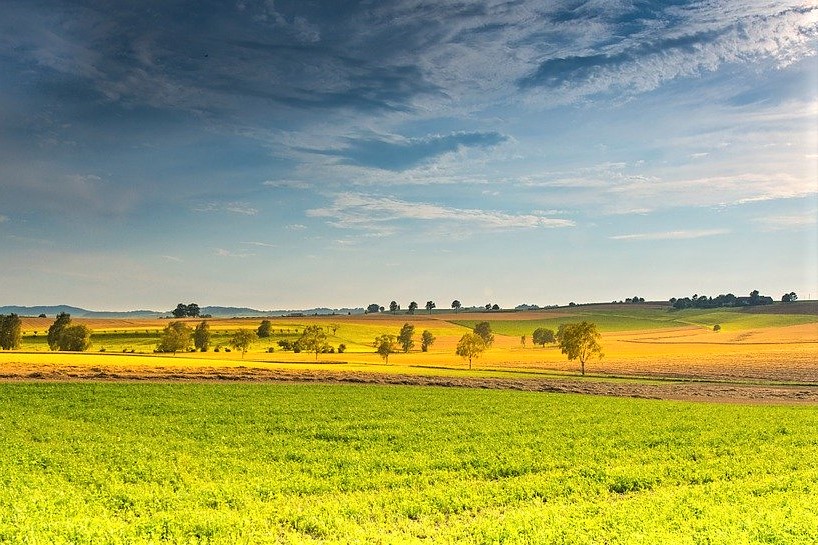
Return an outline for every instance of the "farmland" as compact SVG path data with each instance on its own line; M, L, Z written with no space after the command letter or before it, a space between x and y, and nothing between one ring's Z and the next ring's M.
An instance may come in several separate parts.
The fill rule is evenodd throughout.
M818 511L813 500L818 490L818 463L813 455L818 443L818 411L813 407L717 405L494 390L348 385L22 383L0 388L0 480L0 541L14 543L292 543L296 542L467 543L814 543L818 536Z
M173 354L152 353L167 320L76 320L93 328L92 349L84 353L50 352L43 338L52 319L24 318L23 349L0 354L0 543L814 543L818 538L818 460L818 314L811 303L797 303L762 312L720 309L671 311L655 305L602 305L516 313L451 313L272 318L272 337L256 341L246 354L227 350L227 340L237 328L258 328L261 318L209 320L214 339L211 351ZM590 363L586 377L553 346L533 346L531 331L579 319L599 324L605 356ZM438 338L428 352L393 353L386 365L371 345L377 334L396 333L406 321ZM469 368L453 351L459 338L483 319L490 322L496 342ZM295 340L307 325L323 325L331 346L347 345L344 353L296 353L279 349L278 340Z

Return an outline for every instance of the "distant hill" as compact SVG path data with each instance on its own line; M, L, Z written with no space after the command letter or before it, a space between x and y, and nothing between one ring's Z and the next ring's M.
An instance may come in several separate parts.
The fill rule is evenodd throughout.
M73 317L82 318L116 318L157 317L164 316L165 313L149 310L140 310L116 312L106 311L92 311L76 307L65 305L57 305L55 306L4 306L0 307L0 314L8 314L13 313L23 316L37 316L44 314L49 317L54 317L60 313L64 312L69 314Z
M155 318L172 315L172 311L137 310L129 311L95 311L67 305L55 305L53 306L0 306L0 315L13 313L22 316L37 316L44 314L48 317L54 317L60 313L65 312L76 318ZM221 318L267 316L284 316L290 314L315 315L348 314L360 314L364 313L364 308L348 308L340 309L318 308L302 310L279 310L265 311L244 307L205 306L200 308L200 314Z

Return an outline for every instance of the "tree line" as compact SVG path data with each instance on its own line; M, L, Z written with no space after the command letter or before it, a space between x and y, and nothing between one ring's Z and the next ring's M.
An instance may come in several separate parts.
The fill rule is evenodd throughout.
M721 294L716 297L711 297L695 294L691 297L678 298L671 298L670 302L673 308L678 309L696 308L700 309L704 309L728 307L740 307L766 305L772 304L774 301L772 297L760 295L759 290L753 290L748 297L738 297L731 293L725 294ZM787 302L791 301L793 296L797 298L794 292L790 294L786 294Z

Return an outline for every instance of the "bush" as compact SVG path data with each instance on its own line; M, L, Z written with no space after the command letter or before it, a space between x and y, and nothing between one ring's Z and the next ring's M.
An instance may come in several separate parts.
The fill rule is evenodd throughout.
M337 351L339 354L344 353L346 349L347 348L345 344L341 343L342 344L339 344Z
M713 327L713 331L716 332L720 331L721 330L721 326L719 324L715 324Z

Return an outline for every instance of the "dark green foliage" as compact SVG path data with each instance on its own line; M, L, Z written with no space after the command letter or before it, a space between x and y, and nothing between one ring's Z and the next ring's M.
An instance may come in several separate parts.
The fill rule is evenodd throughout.
M402 327L400 332L397 338L397 342L401 345L404 353L408 353L414 345L414 342L412 338L414 333L415 327L409 323L405 323Z
M433 345L436 339L434 335L428 330L424 330L421 337L421 349L423 352L427 352L429 348Z
M492 331L491 326L489 322L483 321L478 323L477 323L473 329L473 333L479 336L482 340L486 348L489 348L493 344L494 338Z
M170 353L175 353L181 351L186 351L191 347L193 331L185 322L171 322L164 329L157 347L157 352Z
M59 350L64 351L73 351L78 352L87 351L91 346L91 331L86 325L69 325L62 329L59 339L58 346Z
M205 353L208 349L211 341L211 334L209 324L205 321L201 321L196 327L193 333L193 341L195 349Z
M256 332L258 338L270 338L272 331L272 324L270 320L264 319L261 323Z
M8 315L0 315L0 349L7 350L14 350L20 348L22 342L21 321L17 314L12 313Z
M540 345L544 347L545 344L556 343L556 338L555 333L553 330L545 328L538 328L534 330L532 336L532 340L534 344Z
M62 330L67 327L71 320L69 314L62 312L56 318L53 324L49 327L47 337L49 347L52 351L59 349L59 341Z

